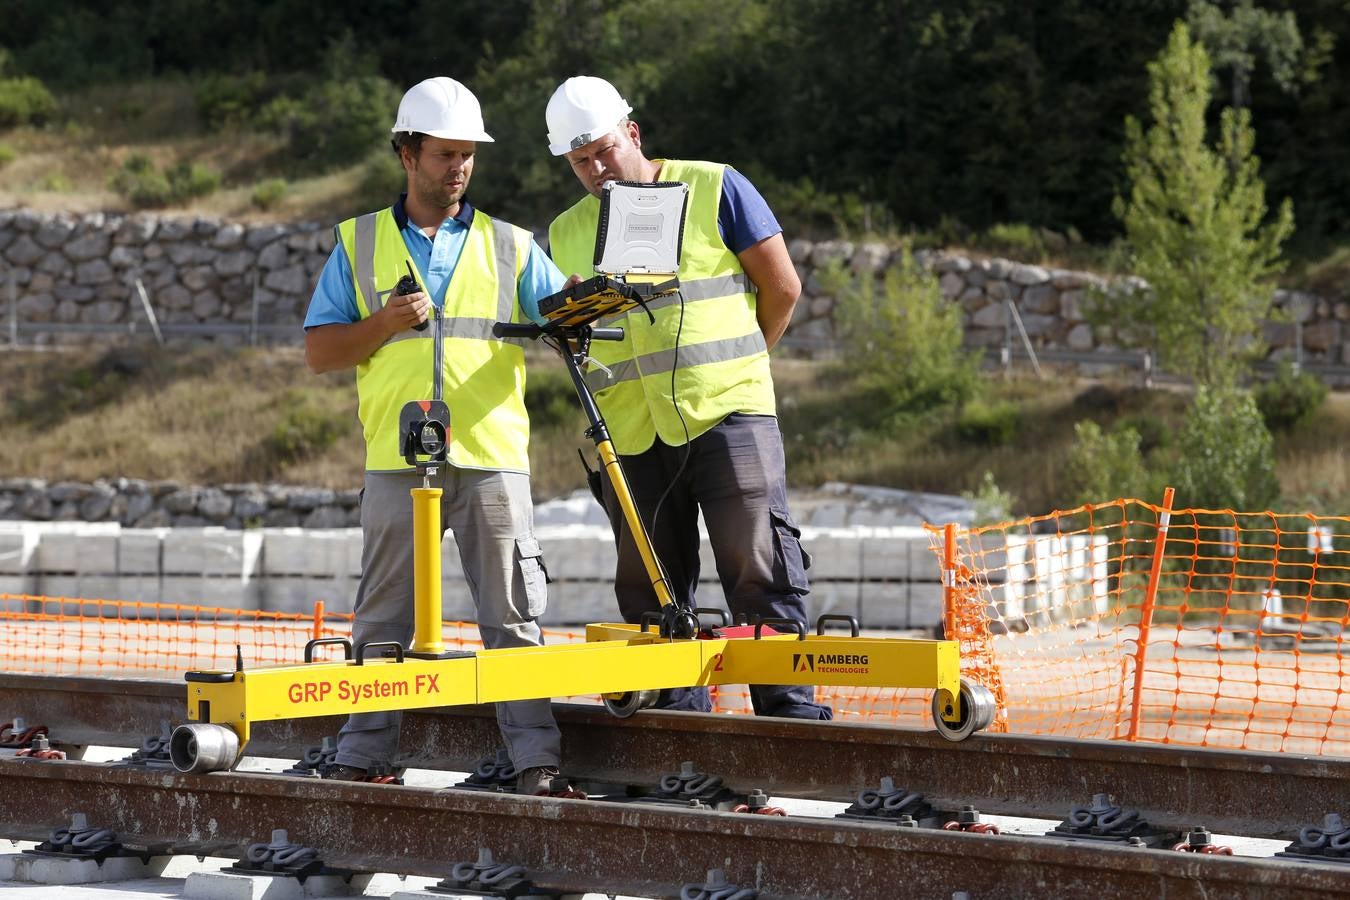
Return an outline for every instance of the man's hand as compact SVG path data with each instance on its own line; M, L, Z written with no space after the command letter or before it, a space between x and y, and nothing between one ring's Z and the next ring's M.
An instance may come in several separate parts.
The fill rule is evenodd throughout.
M424 322L429 318L432 305L430 298L423 292L419 291L411 294L403 295L390 294L385 305L378 314L384 317L386 327L391 335L414 327Z
M309 328L305 334L306 362L311 371L318 373L352 368L364 362L393 336L410 329L428 319L432 305L428 296L421 291L401 296L390 294L384 307L367 318L348 324L333 324Z

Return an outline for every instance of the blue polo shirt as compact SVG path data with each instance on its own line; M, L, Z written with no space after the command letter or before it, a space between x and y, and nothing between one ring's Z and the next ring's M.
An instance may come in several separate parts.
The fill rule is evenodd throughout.
M733 253L737 254L769 237L781 233L782 229L762 195L746 177L728 165L724 172L718 219L719 232L724 242Z
M393 207L393 214L420 280L437 308L442 308L447 287L464 247L475 210L467 201L461 201L458 213L443 222L432 239L427 237L407 216L404 206L406 194L402 194ZM304 323L306 329L322 325L355 323L360 319L350 265L343 247L339 243L331 253L321 273L311 299ZM537 243L532 242L528 259L517 283L517 296L522 313L532 321L541 324L545 321L538 313L538 300L562 289L566 279Z

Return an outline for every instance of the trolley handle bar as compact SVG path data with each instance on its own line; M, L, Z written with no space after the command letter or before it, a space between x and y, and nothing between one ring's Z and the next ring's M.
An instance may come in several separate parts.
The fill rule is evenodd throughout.
M493 335L498 338L513 338L536 339L545 336L553 335L565 337L583 336L587 330L591 340L619 341L624 339L624 329L620 327L611 327L601 328L585 326L562 327L558 326L542 326L532 323L495 322L493 326Z

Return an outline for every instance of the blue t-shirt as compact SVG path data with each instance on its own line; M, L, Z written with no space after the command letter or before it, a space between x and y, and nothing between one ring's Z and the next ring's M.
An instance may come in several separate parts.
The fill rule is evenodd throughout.
M393 213L412 261L434 305L439 308L443 307L446 290L465 244L475 210L465 201L461 201L458 213L443 222L432 239L428 237L408 219L404 207L405 194L394 204ZM310 301L303 328L334 324L351 324L359 320L352 274L345 251L338 243L324 266ZM521 310L527 318L539 324L546 322L538 313L539 300L562 289L566 279L537 243L532 242L528 259L517 283L517 297Z
M737 254L767 238L780 233L782 229L764 198L751 182L733 168L727 165L724 173L718 220L719 232L724 242L733 253Z

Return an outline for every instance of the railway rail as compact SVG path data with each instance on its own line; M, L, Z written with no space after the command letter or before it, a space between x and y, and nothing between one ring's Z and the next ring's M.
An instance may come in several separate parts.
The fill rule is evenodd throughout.
M848 802L883 775L949 809L971 802L990 814L1054 819L1105 790L1158 826L1180 831L1200 822L1215 831L1261 838L1287 838L1328 812L1350 812L1326 807L1350 800L1350 759L984 733L956 745L926 731L837 722L804 724L787 720L647 711L631 719L615 719L596 706L555 703L567 773L581 781L641 783L690 760L722 776L731 789L747 792L755 787L777 795ZM182 722L186 706L184 686L176 682L0 674L0 723L16 717L49 725L54 746L139 746L143 736L159 733L162 721ZM490 707L405 712L400 764L415 768L467 772L501 743ZM248 750L251 755L292 758L338 731L342 718L320 717L258 724Z
M653 897L673 896L718 867L733 884L755 886L763 898L889 898L915 892L939 898L964 890L974 898L1028 896L1296 897L1350 896L1350 865L1217 856L1164 850L804 817L770 817L692 808L296 779L238 772L191 775L82 762L0 759L0 837L37 840L76 811L118 832L124 844L162 854L229 855L281 828L322 853L326 864L358 870L443 877L453 862L474 859L480 847L528 869L535 884L560 890L622 892ZM730 789L847 802L886 775L944 809L970 802L986 813L1059 819L1098 792L1108 792L1159 827L1181 831L1200 823L1220 833L1287 838L1346 802L1350 761L987 734L956 745L928 733L875 726L656 713L618 721L597 707L559 705L567 771L582 782L649 784L687 759L721 775ZM48 726L54 746L134 746L185 713L184 687L168 682L0 675L0 723L18 717ZM495 721L486 709L462 708L404 715L405 765L465 772L498 745ZM253 754L291 758L335 731L341 720L316 718L259 724L249 748Z

